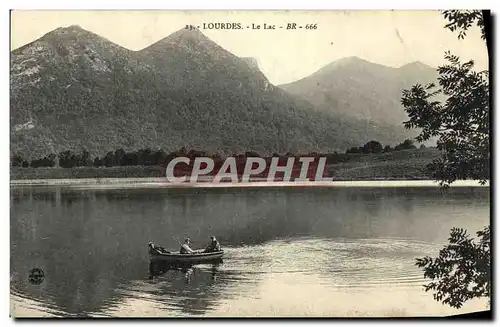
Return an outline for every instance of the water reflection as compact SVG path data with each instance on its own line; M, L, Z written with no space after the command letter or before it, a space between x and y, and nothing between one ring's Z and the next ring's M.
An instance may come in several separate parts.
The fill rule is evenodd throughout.
M162 306L167 312L173 308L178 308L184 313L197 315L204 313L214 305L231 281L224 276L220 269L220 265L224 262L220 259L204 264L174 264L163 261L151 261L149 264L149 273L148 280L156 286L155 288L145 288L143 283L132 283L126 287L122 286L127 294L141 293L144 298L144 293L148 294L148 298L155 303L155 306Z
M447 239L450 227L459 226L474 232L489 222L489 188L457 188L444 192L437 188L402 188L216 189L176 189L80 190L55 188L11 188L11 292L36 301L44 307L71 315L85 316L98 314L121 315L142 315L150 309L152 315L158 316L210 314L243 299L262 299L263 307L272 294L261 285L286 285L293 280L297 285L294 291L308 293L308 280L312 280L325 297L334 296L343 288L366 290L375 286L391 292L395 285L422 294L420 272L416 271L412 261L416 256L432 254ZM151 267L144 245L153 238L169 249L177 249L179 245L174 238L190 237L195 248L204 248L211 235L216 235L226 251L224 264L186 267ZM26 275L33 267L43 269L46 277L42 285L31 285ZM276 286L273 292L283 291Z
M157 260L159 261L151 260L149 264L149 279L153 279L162 275L163 275L169 271L179 271L183 273L187 283L189 283L191 279L190 278L196 268L197 265L193 264L185 263L172 263L167 261ZM210 265L211 269L212 277L212 281L215 281L219 266L223 263L223 259L217 259L209 262L205 265Z

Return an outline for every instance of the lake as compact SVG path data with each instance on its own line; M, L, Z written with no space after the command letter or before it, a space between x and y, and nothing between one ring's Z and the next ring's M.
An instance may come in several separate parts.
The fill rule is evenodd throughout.
M427 255L435 256L445 243L452 227L463 227L474 233L490 222L490 187L453 187L445 191L434 186L384 186L384 182L376 186L311 187L197 188L164 188L158 187L110 188L55 186L11 187L11 309L14 316L118 316L123 317L268 316L430 316L462 313L488 309L487 300L471 300L460 310L452 309L435 301L430 293L423 292L423 271L414 265L415 258ZM218 238L226 253L222 263L195 266L188 269L157 271L150 267L147 245L150 240L169 249L178 250L178 241L190 236L195 248L205 248L212 234ZM29 277L32 268L42 269L44 280L35 284Z

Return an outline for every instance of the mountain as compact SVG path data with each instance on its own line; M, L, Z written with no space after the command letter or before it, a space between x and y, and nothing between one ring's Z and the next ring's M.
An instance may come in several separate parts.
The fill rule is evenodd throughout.
M76 25L52 31L33 42L11 52L11 91L10 102L11 152L20 152L32 158L69 149L79 151L85 149L97 156L119 148L130 150L148 147L172 151L183 147L227 154L252 150L267 154L274 152L301 152L342 150L375 139L385 144L400 142L404 133L401 127L386 126L316 110L309 102L292 95L271 84L251 59L238 57L227 51L198 31L180 30L140 51L131 51Z
M240 59L242 59L252 68L256 70L260 71L260 68L258 62L255 58L249 57L243 57Z
M333 112L355 118L371 120L376 123L385 123L399 125L408 118L400 102L403 89L407 89L418 83L425 84L438 81L436 69L419 62L411 63L398 68L394 68L372 63L357 57L348 57L331 63L309 76L298 81L280 86L284 90L294 95L299 96L315 105L318 109L328 112Z

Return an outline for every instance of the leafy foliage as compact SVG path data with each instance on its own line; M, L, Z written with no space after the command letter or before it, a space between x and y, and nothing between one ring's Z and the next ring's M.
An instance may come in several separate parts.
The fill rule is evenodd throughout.
M56 156L53 154L48 155L50 156L46 156L40 159L36 159L31 161L30 165L32 168L45 167L53 167L56 165L55 158L56 160Z
M416 259L416 265L421 268L424 268L424 277L434 280L425 286L425 291L434 291L433 298L455 308L460 308L467 300L478 297L490 297L491 293L491 271L490 228L488 225L482 231L476 232L479 239L477 242L467 234L467 231L460 228L452 228L449 240L449 244L441 250L437 258L425 257Z
M363 152L366 153L381 153L383 149L382 145L380 142L372 140L364 145L363 148Z
M462 63L458 56L447 52L445 56L449 63L438 68L438 81L440 88L431 83L425 86L418 84L408 90L404 90L401 101L409 116L409 120L404 123L406 128L422 128L421 133L416 137L418 141L428 140L432 137L438 137L438 148L443 151L443 156L428 166L434 173L434 178L441 181L442 185L446 186L458 179L478 179L483 185L490 177L490 161L489 122L490 118L489 71L483 71L477 72L473 70L474 64L472 60ZM488 42L489 31L486 27L489 22L489 16L487 11L470 10L448 10L443 12L443 16L448 22L445 27L459 32L458 38L462 39L466 36L466 32L475 24L481 29L482 38ZM446 98L445 102L437 100L437 95Z
M483 14L481 10L444 10L443 13L444 18L450 22L445 25L445 28L447 28L454 32L454 31L458 31L458 39L464 39L468 30L475 24L480 28L483 41L486 40L486 35L485 24Z
M411 149L415 149L416 147L414 144L413 140L409 139L406 139L406 140L399 144L394 147L394 151L397 151Z
M446 186L458 179L478 179L483 185L490 177L489 111L490 107L488 71L477 72L473 71L473 60L461 64L458 57L447 52L445 57L449 64L438 68L440 90L433 83L426 86L417 85L403 92L402 103L409 114L410 120L404 123L406 128L418 127L423 129L417 140L421 141L438 136L438 147L442 152L442 157L429 165L434 177L441 182L441 186ZM425 286L425 291L434 291L434 299L455 308L460 308L464 302L473 298L491 296L491 273L490 226L476 233L480 241L475 242L462 228L453 228L449 240L449 244L440 251L438 258L424 257L416 260L416 265L424 269L424 276L434 280ZM481 30L482 36L489 50L489 13L485 11L473 11L449 10L442 13L449 22L445 27L453 31L459 31L458 39L463 39L468 29L475 23ZM444 103L434 99L438 95L443 95L446 99Z
M458 57L447 53L445 57L450 63L438 68L440 90L433 83L424 87L418 83L409 90L403 90L402 103L408 113L410 119L404 123L406 128L422 128L421 133L416 137L417 141L424 141L434 137L438 137L437 147L443 151L443 157L435 161L430 168L435 172L434 177L445 184L449 184L458 179L478 179L484 184L490 177L489 110L489 83L487 71L477 72L473 71L473 60L462 64ZM447 97L447 100L443 103L434 99L439 93Z
M24 159L22 153L16 152L11 157L11 165L14 167L20 167L23 165Z
M356 153L361 153L365 154L372 153L378 153L396 151L412 149L416 148L412 139L407 139L399 144L397 144L393 149L389 144L383 147L381 143L373 140L367 143L361 147L353 147L346 150L345 154Z
M32 160L31 164L32 168L53 167L57 165L62 168L87 167L104 167L165 166L173 159L177 157L186 157L192 160L198 157L210 157L217 163L221 163L228 157L215 153L211 153L194 149L188 150L185 147L167 154L163 149L153 150L150 148L141 149L134 151L125 151L121 148L114 151L108 151L104 156L91 159L88 151L84 150L79 153L69 150L62 151L57 155L51 154L42 158ZM345 154L334 152L320 153L316 152L304 153L294 153L288 152L284 154L274 153L271 155L262 155L255 151L248 151L238 154L234 152L231 156L243 161L250 157L258 157L265 158L278 157L282 158L293 157L310 157L317 158L322 157L326 158L326 164L336 164L352 162L356 162L361 159L357 154L379 154L392 152L395 150L388 146L382 149L382 145L376 141L370 141L362 147L356 148L352 148L352 151L348 150ZM406 160L414 160L416 163L421 156L426 163L436 157L435 148L428 152L407 152L398 150L407 150L407 148L398 148L394 156L380 158L371 156L370 160L388 162L400 163ZM11 167L26 167L30 166L23 158L21 154L17 153L12 156L11 163Z

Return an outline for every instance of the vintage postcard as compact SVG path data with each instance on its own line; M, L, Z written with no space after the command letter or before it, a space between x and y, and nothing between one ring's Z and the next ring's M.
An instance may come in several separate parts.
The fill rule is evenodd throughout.
M12 10L11 15L10 74L10 308L12 318L165 317L440 317L474 313L491 318L490 185L490 87L491 19L489 10L394 11L42 11Z

